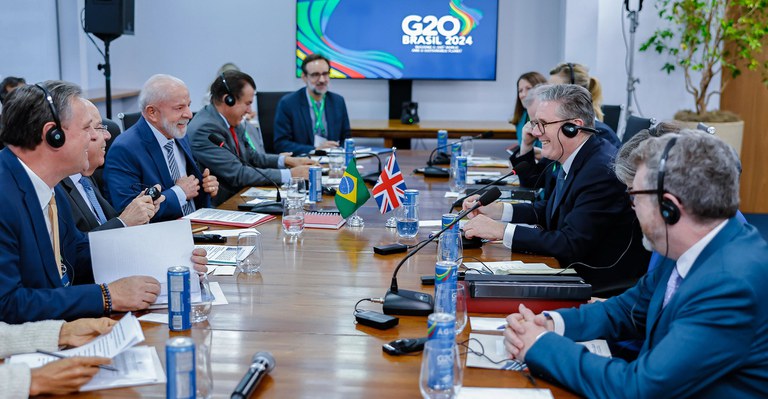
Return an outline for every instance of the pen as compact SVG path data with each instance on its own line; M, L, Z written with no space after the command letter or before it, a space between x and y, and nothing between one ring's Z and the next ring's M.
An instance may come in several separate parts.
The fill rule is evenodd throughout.
M192 229L192 233L195 234L206 230L210 227L206 226L203 226L199 227Z
M37 349L36 352L42 354L62 359L68 358L68 356L64 356L56 353ZM111 366L103 365L99 365L98 368L111 371L118 372L119 370Z

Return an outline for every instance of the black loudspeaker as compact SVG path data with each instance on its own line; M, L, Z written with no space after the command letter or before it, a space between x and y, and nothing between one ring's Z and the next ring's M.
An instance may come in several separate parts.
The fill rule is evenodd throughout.
M666 224L672 225L678 222L680 218L680 211L675 203L668 199L664 198L665 191L664 188L664 179L666 171L666 164L671 148L675 145L677 138L673 137L667 144L660 159L657 181L658 201L661 215Z
M418 104L415 102L405 102L402 104L401 123L410 125L411 124L415 124L419 122L418 109Z
M134 35L134 0L85 0L85 31L94 34L102 40L106 37L113 39L123 35Z

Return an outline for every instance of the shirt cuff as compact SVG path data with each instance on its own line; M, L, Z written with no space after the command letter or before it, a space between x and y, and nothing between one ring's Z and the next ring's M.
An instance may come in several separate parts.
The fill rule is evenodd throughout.
M506 203L502 203L503 207L503 213L502 211L501 221L506 222L510 222L512 221L514 208L513 208L512 204Z
M281 155L279 155L278 162L277 164L279 169L284 169L286 168L285 163L285 156Z
M515 230L517 226L517 225L508 222L505 228L503 239L503 245L511 250Z
M291 173L289 169L280 169L282 184L290 183L291 179Z
M179 202L180 206L182 206L187 203L186 195L184 191L180 186L176 185L171 188L172 190L176 195Z
M119 221L120 221L123 227L127 227L127 225L123 220L118 217L115 218Z
M559 335L563 336L565 327L564 324L564 320L561 315L557 312L551 311L544 311L543 314L548 317L552 320L554 324L554 328L553 332Z

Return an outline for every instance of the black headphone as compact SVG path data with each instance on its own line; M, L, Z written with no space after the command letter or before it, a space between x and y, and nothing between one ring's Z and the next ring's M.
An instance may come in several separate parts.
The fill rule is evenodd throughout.
M224 103L229 106L233 106L236 104L236 100L234 96L233 96L224 76L223 72L220 76L225 89L227 94L224 99Z
M566 137L571 138L575 137L580 130L586 131L595 134L599 133L596 129L578 125L571 122L565 122L561 127L561 131Z
M672 225L679 221L680 217L680 211L677 205L669 199L664 198L664 181L666 164L670 150L675 145L677 138L673 137L668 142L660 158L657 182L658 198L659 206L661 215L666 224Z
M63 130L51 95L46 88L39 84L34 84L44 92L44 97L51 111L53 120L55 124L55 126L51 128L46 132L45 139L50 146L54 148L59 148L63 146L65 142L65 135Z
M569 69L570 79L570 84L575 84L575 80L574 67L573 63L568 62L567 65Z

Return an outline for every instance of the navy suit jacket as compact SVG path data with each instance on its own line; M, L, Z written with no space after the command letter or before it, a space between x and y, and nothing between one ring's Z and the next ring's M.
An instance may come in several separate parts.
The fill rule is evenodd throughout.
M93 284L76 285L89 282L84 276L92 276L89 245L87 237L75 227L66 195L60 186L55 188L58 212L61 255L73 286L63 287L55 261L49 234L37 194L26 172L15 154L7 148L0 152L0 200L4 205L4 210L0 214L0 321L12 324L51 319L73 320L84 317L97 317L103 314L103 301L100 286Z
M564 191L559 203L554 204L554 195L531 204L515 204L512 222L540 225L542 229L519 227L515 230L512 246L512 251L537 253L556 257L563 267L579 262L601 269L592 269L577 264L574 269L597 291L630 286L646 272L650 253L642 247L640 229L626 193L626 186L617 179L611 167L617 150L612 144L592 135L584 144L575 157L563 187Z
M97 231L124 227L123 223L117 218L119 215L111 205L102 195L98 187L90 177L83 176L81 179L89 179L91 182L98 201L107 219L106 223L100 225L86 198L83 198L72 179L68 177L62 180L59 184L64 190L67 198L71 207L72 216L77 228L81 231L85 233L92 231Z
M768 300L766 264L768 246L754 227L732 218L702 251L666 307L662 307L667 282L675 263L667 258L661 266L641 279L636 286L619 296L575 309L558 310L565 320L565 338L553 333L544 334L530 349L525 359L532 371L558 381L583 396L591 398L764 398L768 397ZM618 358L606 358L591 354L584 347L571 342L598 338L615 339L646 338L636 361L630 363Z
M306 88L302 88L285 96L279 101L276 112L274 124L274 147L276 152L293 152L294 154L307 153L315 149L313 127L307 99ZM351 136L350 124L346 106L343 97L335 93L327 92L325 99L325 115L327 126L328 140L337 141L342 145L345 139Z
M104 181L110 201L117 210L123 210L144 188L159 184L166 199L150 222L157 222L178 219L183 215L179 200L172 188L175 185L165 160L165 153L158 143L146 120L142 116L137 123L116 138L108 151L104 171ZM186 160L187 166L186 175L195 175L202 184L202 175L193 158L187 136L176 140ZM198 196L194 198L196 209L210 207L210 197L203 189L201 183Z

